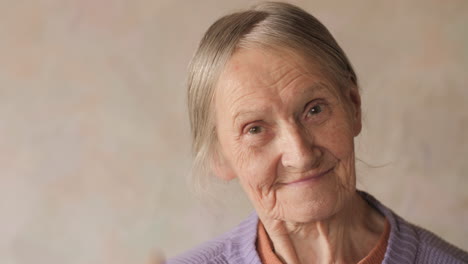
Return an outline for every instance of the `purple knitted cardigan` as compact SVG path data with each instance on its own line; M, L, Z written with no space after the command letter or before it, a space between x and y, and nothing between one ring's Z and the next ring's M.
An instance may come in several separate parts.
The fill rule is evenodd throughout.
M364 192L359 191L359 193L367 202L385 216L389 222L391 227L388 244L383 262L385 264L422 263L449 263L451 264L468 263L468 253L461 250L443 240L431 232L407 222L392 211L383 205L372 196ZM258 217L254 212L237 227L227 233L196 248L180 256L168 260L166 264L241 264L245 263L254 264L261 264L261 261L256 250L256 244Z

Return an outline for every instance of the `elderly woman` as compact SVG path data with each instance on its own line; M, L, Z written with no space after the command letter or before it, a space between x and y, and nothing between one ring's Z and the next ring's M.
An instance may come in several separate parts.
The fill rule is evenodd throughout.
M432 263L468 263L468 255L429 232L405 221L368 194L356 190L354 139L361 131L361 102L356 74L343 51L325 27L315 18L298 7L283 3L262 3L247 11L228 15L215 22L207 31L191 64L188 92L188 100L195 158L195 173L211 173L224 180L238 179L253 205L256 212L230 232L181 256L168 260L168 263Z

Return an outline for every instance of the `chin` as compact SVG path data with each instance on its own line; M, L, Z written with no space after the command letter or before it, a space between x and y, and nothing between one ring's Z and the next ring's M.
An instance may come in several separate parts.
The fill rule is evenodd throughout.
M334 190L335 191L320 191L313 193L306 193L298 192L291 196L284 205L284 220L290 222L306 223L309 222L322 221L331 218L342 210L346 206L347 202L352 199L350 193L345 193Z
M322 206L318 209L314 204L310 206L303 206L294 208L288 211L284 220L288 222L306 223L311 222L321 221L329 219L334 215L340 210L337 210L336 206Z

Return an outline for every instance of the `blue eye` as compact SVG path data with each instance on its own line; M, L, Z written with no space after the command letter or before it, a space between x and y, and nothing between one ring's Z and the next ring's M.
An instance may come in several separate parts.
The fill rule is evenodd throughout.
M322 106L319 104L318 104L314 106L309 110L308 114L313 115L314 115L318 114L322 112Z
M254 126L250 128L249 127L248 133L251 134L257 134L261 132L262 130L263 129L259 126Z

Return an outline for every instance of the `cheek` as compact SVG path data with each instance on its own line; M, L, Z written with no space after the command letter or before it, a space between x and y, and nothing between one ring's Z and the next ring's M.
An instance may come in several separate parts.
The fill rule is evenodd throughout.
M276 179L277 158L275 158L275 151L268 148L260 148L246 147L244 144L236 143L231 146L232 151L230 154L233 167L237 175L244 186L261 190L270 189Z
M354 137L352 131L348 126L338 123L324 130L320 138L322 138L322 146L332 153L335 158L342 161L354 157Z
M274 209L276 202L275 184L277 177L277 164L275 157L271 154L275 151L266 151L244 150L246 151L233 154L242 157L237 159L236 170L241 186L258 212L270 211Z
M337 122L327 129L322 136L326 137L327 140L324 140L323 145L338 163L336 169L336 184L338 189L343 190L347 193L355 188L355 174L354 165L355 161L354 150L354 136L350 125L345 119L340 122Z

